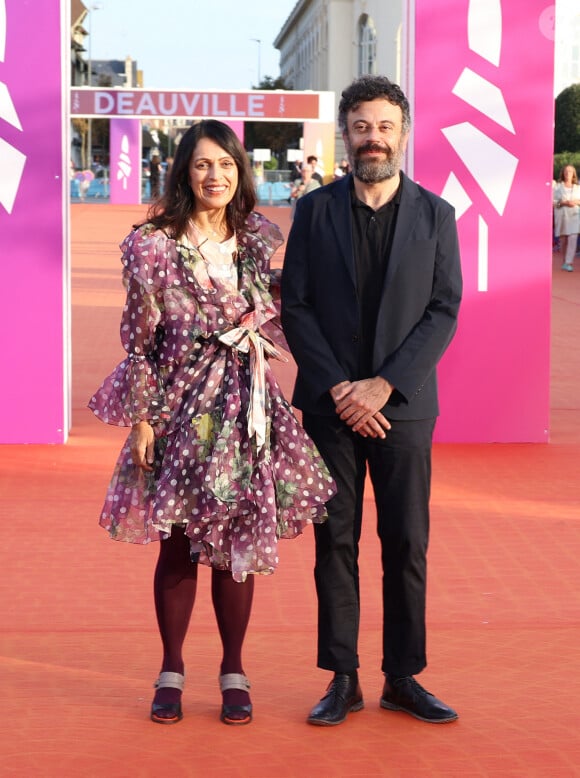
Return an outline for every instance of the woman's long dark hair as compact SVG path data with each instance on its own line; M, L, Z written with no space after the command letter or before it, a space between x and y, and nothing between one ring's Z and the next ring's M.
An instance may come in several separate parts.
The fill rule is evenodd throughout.
M183 136L178 146L163 195L149 207L147 220L159 229L163 229L173 238L177 238L186 232L188 222L195 208L195 198L189 182L189 167L192 156L199 141L203 138L211 139L233 158L236 164L238 173L238 185L234 196L226 208L226 220L230 230L235 231L242 227L247 217L256 205L256 195L251 168L245 149L235 133L228 125L216 120L202 120L190 128Z

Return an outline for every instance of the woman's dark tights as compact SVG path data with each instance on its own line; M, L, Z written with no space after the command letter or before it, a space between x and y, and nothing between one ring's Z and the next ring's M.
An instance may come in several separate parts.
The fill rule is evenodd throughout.
M189 539L185 536L183 528L174 527L170 537L160 542L160 551L154 578L154 596L157 619L163 647L162 672L169 671L184 674L184 664L182 651L196 595L198 564L191 561ZM251 611L254 585L253 576L249 576L245 583L241 584L234 581L230 572L212 569L212 599L223 648L223 654L220 673L242 673L242 647ZM170 688L156 690L155 703L162 704L178 702L182 694L178 690ZM244 705L249 703L248 693L237 690L232 690L224 693L224 703L231 705Z
M231 572L212 569L212 600L222 644L223 653L220 674L235 673L243 673L242 656L243 643L251 612L254 587L254 576L250 574L244 583L237 583L232 577ZM250 701L248 692L233 689L223 692L223 702L227 705L247 705Z

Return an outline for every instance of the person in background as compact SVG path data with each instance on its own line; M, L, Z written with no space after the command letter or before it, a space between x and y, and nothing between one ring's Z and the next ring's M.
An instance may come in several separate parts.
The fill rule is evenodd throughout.
M552 216L552 252L560 252L560 240L557 236L557 231L559 235L559 221L560 211L556 207L554 199L554 195L558 182L555 178L552 181L552 199L553 203Z
M300 180L295 182L291 190L290 198L291 202L291 219L293 219L297 200L306 194L319 188L321 185L312 172L312 168L308 163L302 167Z
M291 165L290 174L290 178L288 186L290 193L288 199L288 203L294 208L294 194L296 190L302 182L302 163L298 160L294 160Z
M173 725L183 719L181 700L185 677L183 646L196 596L199 563L211 567L211 594L223 650L218 678L222 695L221 721L234 726L251 722L250 685L243 668L242 649L251 612L255 574L271 574L278 565L278 539L298 536L306 524L325 520L326 504L335 487L323 461L282 395L268 360L280 356L271 338L284 345L271 292L270 258L282 241L280 229L254 210L256 198L251 169L244 148L231 128L216 120L204 120L189 128L179 145L163 197L151 205L146 223L136 226L122 243L123 278L127 293L120 334L127 356L92 397L89 406L102 422L132 428L116 465L99 522L116 540L142 544L160 540L154 579L154 598L163 654L150 716L155 723ZM190 674L193 681L203 672L197 659Z
M324 182L323 179L323 173L322 169L318 165L318 159L315 155L311 155L307 157L307 165L309 165L312 171L312 178L316 181L322 186Z
M554 190L554 230L556 238L559 239L560 247L563 259L562 270L569 272L575 270L573 265L578 243L578 236L580 232L580 188L576 168L571 165L567 165L562 168L558 182Z
M152 155L150 163L150 175L151 199L155 200L159 198L161 191L161 161L159 155Z
M264 167L263 162L256 162L254 165L254 179L256 187L257 187L264 183Z
M432 436L438 411L436 367L456 330L462 283L455 214L451 205L413 182L400 169L411 126L409 103L400 88L384 77L365 75L342 92L338 119L353 172L298 200L285 256L282 277L282 325L298 369L292 403L303 411L303 423L329 467L338 491L328 504L329 521L315 528L316 547L315 578L318 600L318 666L334 673L325 695L311 711L307 722L320 726L340 725L350 712L365 707L358 677L358 637L360 614L359 551L367 467L373 487L382 557L383 639L381 708L402 711L423 721L439 723L457 720L456 712L421 686L414 677L427 666L425 614Z
M302 164L298 159L292 162L290 174L290 178L291 182L295 182L301 180L302 176Z
M162 176L162 182L161 191L164 193L170 176L171 170L173 163L173 156L168 156L165 160L165 164L161 166Z

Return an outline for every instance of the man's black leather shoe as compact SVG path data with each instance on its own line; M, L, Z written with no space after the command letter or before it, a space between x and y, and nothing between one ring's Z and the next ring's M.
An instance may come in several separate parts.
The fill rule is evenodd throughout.
M444 723L456 720L459 716L455 711L422 687L411 675L402 678L392 679L386 678L380 705L383 709L404 711L422 721L433 723Z
M358 680L358 673L352 674L336 673L327 690L326 694L312 710L307 720L310 724L322 726L331 726L339 724L345 720L348 713L361 710L364 706L362 692Z

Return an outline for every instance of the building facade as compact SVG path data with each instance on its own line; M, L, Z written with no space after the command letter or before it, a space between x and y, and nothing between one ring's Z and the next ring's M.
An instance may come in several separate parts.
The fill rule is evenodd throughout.
M386 75L398 83L402 83L402 29L404 0L298 0L275 40L274 45L280 52L280 75L289 87L298 90L308 89L334 92L338 103L342 90L357 76L369 73ZM336 142L336 158L344 156L342 139L337 131Z
M88 84L88 70L87 61L85 58L86 52L85 41L88 33L83 24L88 12L81 0L71 0L71 86L82 86Z
M559 0L555 6L556 11L555 20L555 63L554 96L556 97L565 89L574 84L580 83L580 5L577 0Z

